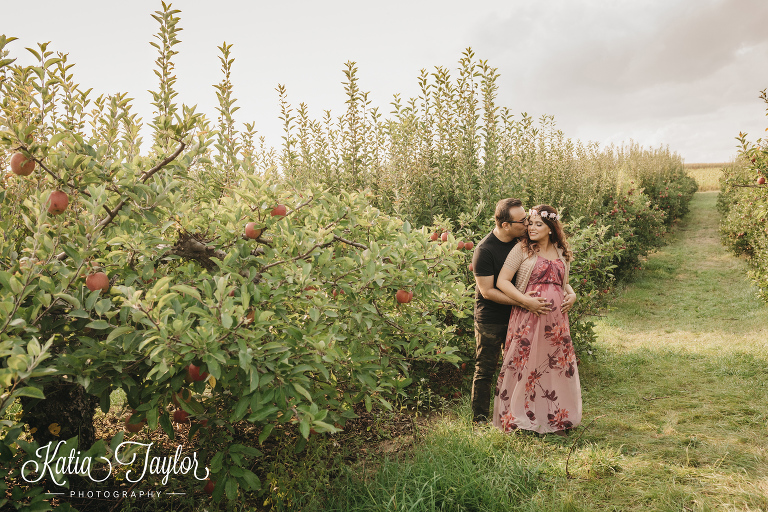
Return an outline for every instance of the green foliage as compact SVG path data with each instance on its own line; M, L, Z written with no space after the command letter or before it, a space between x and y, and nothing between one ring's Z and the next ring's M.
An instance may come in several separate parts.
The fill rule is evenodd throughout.
M764 184L768 176L768 139L759 139L753 143L746 140L746 134L741 133L738 138L741 144L739 158L732 164L723 169L721 180L721 189L717 205L721 215L720 232L722 242L737 255L746 255L750 268L749 275L758 288L758 294L764 300L768 301L768 185ZM764 89L760 96L768 106L768 93Z

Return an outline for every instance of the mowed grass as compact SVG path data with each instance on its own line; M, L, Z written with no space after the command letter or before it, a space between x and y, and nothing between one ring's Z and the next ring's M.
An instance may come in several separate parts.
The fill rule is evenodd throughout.
M758 301L745 276L745 263L727 254L717 241L716 193L697 193L688 216L677 230L671 244L652 256L638 281L619 291L609 311L597 321L600 339L597 358L582 361L580 368L584 405L583 425L568 438L517 433L509 436L491 427L473 430L467 402L434 424L409 456L351 468L327 494L313 499L316 510L592 511L652 511L768 510L768 307Z
M717 163L719 164L686 164L685 169L687 174L695 179L698 185L698 191L702 192L713 191L718 191L720 188L719 179L722 174L722 170L727 164Z

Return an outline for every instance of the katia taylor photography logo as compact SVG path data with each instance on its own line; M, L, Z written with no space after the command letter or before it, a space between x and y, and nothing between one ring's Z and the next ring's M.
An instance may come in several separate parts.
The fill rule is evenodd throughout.
M152 447L154 443L144 443L125 441L119 444L114 451L114 462L105 456L90 457L73 448L67 453L60 453L60 447L66 443L60 440L54 448L52 441L36 450L36 459L26 461L22 466L21 476L27 483L37 483L47 476L58 486L66 485L65 475L78 475L86 477L96 484L106 481L115 469L121 466L131 466L125 473L125 479L131 483L141 482L147 475L163 475L161 482L166 485L171 475L186 475L191 473L197 480L207 480L210 471L204 465L201 469L196 452L183 454L181 445L177 446L175 453L171 456L162 456L152 455Z

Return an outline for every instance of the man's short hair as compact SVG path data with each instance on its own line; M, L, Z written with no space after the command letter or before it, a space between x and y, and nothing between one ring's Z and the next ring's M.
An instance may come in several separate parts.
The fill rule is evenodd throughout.
M495 211L495 218L496 224L499 228L505 222L510 222L513 220L509 213L510 209L517 207L522 207L522 201L514 198L507 198L499 201L496 206Z

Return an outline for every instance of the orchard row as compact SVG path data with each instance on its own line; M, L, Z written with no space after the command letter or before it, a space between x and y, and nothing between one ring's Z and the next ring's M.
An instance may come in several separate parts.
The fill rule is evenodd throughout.
M337 120L311 121L305 107L294 113L281 86L280 100L286 127L285 145L277 151L257 145L252 124L236 129L229 45L221 46L223 79L217 86L219 125L175 100L173 61L179 28L178 12L166 4L154 15L160 26L151 146L142 153L141 126L125 93L94 98L74 81L67 55L53 53L45 43L29 49L40 63L32 68L15 65L7 47L14 40L0 35L0 165L11 168L0 189L0 381L3 414L20 402L22 414L0 424L0 489L19 478L20 463L49 441L63 440L93 456L114 457L113 447L126 435L140 440L159 427L173 440L180 422L190 425L189 439L212 472L212 497L236 500L269 492L256 472L262 444L277 431L295 433L299 450L315 436L342 430L358 406L385 408L409 403L416 392L412 372L416 363L461 363L473 357L472 316L474 281L469 265L474 246L492 227L495 201L517 196L527 204L550 203L562 211L576 258L570 273L580 298L572 313L572 332L583 355L594 336L587 316L603 305L612 283L636 269L639 257L663 243L665 228L684 212L695 187L685 176L679 156L664 149L649 150L634 146L602 149L566 139L550 118L517 120L495 104L497 71L465 51L455 81L445 68L421 77L422 95L404 105L397 99L392 119L381 119L358 88L354 62L345 71L349 110ZM126 397L124 431L109 439L96 439L94 409L111 412L113 391L121 389ZM40 501L40 489L15 486L14 503ZM192 491L193 483L181 479L165 490ZM257 432L257 443L242 444L244 429Z

